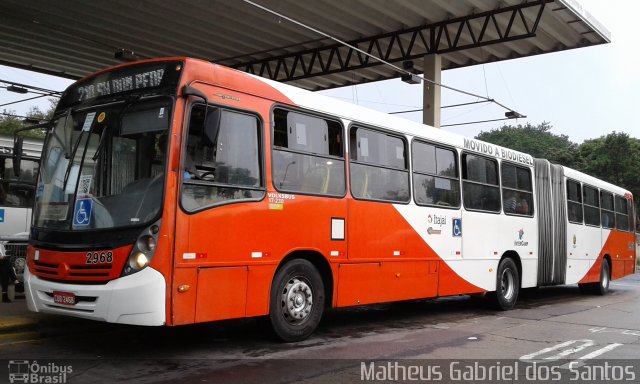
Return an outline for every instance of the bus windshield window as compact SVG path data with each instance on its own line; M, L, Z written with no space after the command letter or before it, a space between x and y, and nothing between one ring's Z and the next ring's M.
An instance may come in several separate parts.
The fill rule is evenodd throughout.
M36 193L35 227L65 230L80 230L119 227L146 223L157 217L161 211L164 181L165 158L172 101L166 97L127 103L121 102L73 111L55 121L42 160L42 167Z

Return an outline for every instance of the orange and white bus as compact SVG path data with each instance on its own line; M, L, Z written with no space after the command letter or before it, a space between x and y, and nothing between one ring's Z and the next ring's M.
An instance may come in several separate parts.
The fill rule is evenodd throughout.
M28 307L33 311L75 316L111 322L144 325L176 325L267 315L277 336L286 341L302 340L316 329L325 309L451 295L489 293L500 309L512 309L522 288L561 284L579 284L583 290L605 294L610 281L635 272L634 203L629 191L581 173L525 154L384 114L200 60L171 58L132 63L110 68L80 80L65 91L50 126L39 173L29 250L26 280Z

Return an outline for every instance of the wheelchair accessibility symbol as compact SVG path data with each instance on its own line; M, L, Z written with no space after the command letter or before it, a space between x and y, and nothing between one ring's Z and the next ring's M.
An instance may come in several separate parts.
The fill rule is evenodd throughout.
M453 218L452 223L452 235L455 237L459 237L462 235L461 218Z
M73 226L86 226L90 224L91 213L92 211L93 200L89 198L90 199L77 199L75 205L74 209L74 213Z

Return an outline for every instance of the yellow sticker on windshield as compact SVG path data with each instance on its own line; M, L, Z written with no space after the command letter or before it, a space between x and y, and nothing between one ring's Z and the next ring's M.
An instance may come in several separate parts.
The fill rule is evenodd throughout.
M102 123L104 120L106 116L106 113L105 112L101 112L98 117L97 121L99 122L97 123Z

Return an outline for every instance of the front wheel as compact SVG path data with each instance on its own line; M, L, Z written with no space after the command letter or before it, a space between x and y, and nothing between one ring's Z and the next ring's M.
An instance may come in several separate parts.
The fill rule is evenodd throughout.
M271 326L277 337L286 342L291 342L304 340L317 328L323 313L325 299L324 284L317 270L308 260L296 259L287 263L277 272L272 284L270 299L270 306L269 317Z
M499 263L496 279L496 290L494 297L496 307L501 310L511 310L515 305L518 297L520 286L519 274L515 262L510 258L505 258Z

